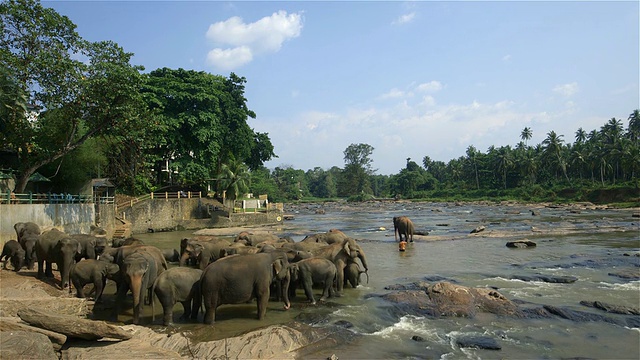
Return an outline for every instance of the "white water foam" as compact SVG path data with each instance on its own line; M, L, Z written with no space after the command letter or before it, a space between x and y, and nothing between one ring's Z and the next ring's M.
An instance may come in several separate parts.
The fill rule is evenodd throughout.
M609 289L625 291L636 291L636 292L640 291L640 280L636 280L638 281L633 281L626 283L615 283L601 282L598 284L602 285L597 287L604 289Z
M428 328L426 318L410 315L406 315L400 318L399 322L368 335L382 337L386 339L399 339L406 334L419 335L430 341L441 343L444 341L439 337L435 328Z

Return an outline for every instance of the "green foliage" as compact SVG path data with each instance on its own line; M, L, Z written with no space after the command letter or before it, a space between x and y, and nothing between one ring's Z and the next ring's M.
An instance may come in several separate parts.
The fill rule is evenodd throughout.
M28 103L45 111L38 116L24 112L21 107L11 107L11 113L3 124L5 128L5 147L15 152L19 161L16 191L23 191L30 176L41 167L57 160L77 148L89 139L120 131L126 132L130 125L138 121L140 109L144 109L139 94L141 68L128 64L133 54L124 52L117 44L108 41L92 43L83 40L75 31L76 26L67 18L33 0L11 1L0 3L1 31L0 62L14 78L19 88L28 93ZM87 57L86 63L76 60L78 54Z

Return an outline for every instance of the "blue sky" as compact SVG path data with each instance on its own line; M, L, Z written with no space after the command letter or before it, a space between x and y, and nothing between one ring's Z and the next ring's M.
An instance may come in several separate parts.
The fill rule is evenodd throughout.
M381 2L299 1L295 2L151 1L98 2L90 1L43 1L43 5L71 18L81 36L89 41L112 40L134 55L133 62L149 71L162 67L190 69L228 76L231 71L247 78L246 97L257 118L248 122L255 131L268 133L279 157L265 164L270 168L289 166L303 170L344 166L344 150L351 144L366 143L375 148L371 156L377 174L396 174L405 166L407 157L421 165L424 156L445 162L464 155L469 144L486 153L488 146L517 145L523 127L530 127L534 134L528 144L539 144L551 130L564 136L565 142L573 143L576 129L596 130L612 117L622 119L626 129L628 115L640 106L639 83L639 2L443 1Z

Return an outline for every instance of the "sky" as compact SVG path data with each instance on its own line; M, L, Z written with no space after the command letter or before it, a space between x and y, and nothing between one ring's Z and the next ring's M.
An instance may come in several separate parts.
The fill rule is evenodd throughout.
M470 145L485 153L490 146L516 146L525 127L533 130L529 145L539 144L554 130L567 143L574 143L576 129L597 130L611 118L621 119L626 130L630 113L640 107L640 53L639 2L583 1L343 1L43 1L42 5L70 18L83 38L90 41L112 40L134 55L132 64L144 66L146 72L164 67L204 71L225 76L233 73L246 78L247 105L258 117L247 121L254 131L268 133L278 157L264 164L270 169L289 167L301 169L344 167L344 152L349 145L363 143L374 147L370 157L377 174L394 175L406 166L407 157L421 165L424 157L446 162L464 155Z

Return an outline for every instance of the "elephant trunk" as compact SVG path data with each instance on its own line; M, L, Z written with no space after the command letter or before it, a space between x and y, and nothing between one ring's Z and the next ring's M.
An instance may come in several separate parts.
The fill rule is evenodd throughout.
M65 289L70 286L70 271L72 266L75 262L74 254L64 254L62 258L60 263L58 263L58 267L60 271L61 281L61 288Z
M289 297L289 289L291 281L291 275L288 269L287 268L286 273L286 274L283 280L282 281L282 290L281 288L282 293L281 295L283 299L284 305L284 309L287 310L289 309L291 305Z
M368 272L368 266L366 256L364 253L365 252L360 251L358 256L360 259L365 270L365 272Z
M181 256L180 255L179 266L185 266L186 263L190 256L190 255L187 251L183 252Z
M141 305L141 299L143 299L143 295L142 293L143 289L142 282L142 275L138 274L130 275L130 284L131 291L133 295L133 323L138 325L139 320Z

